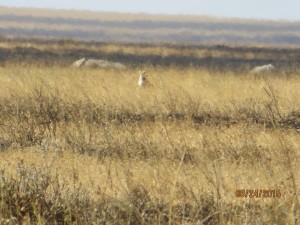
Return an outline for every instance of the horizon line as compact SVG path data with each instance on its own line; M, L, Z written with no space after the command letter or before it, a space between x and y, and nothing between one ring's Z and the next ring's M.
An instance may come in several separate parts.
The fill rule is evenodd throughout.
M82 12L86 12L96 14L102 14L100 13L109 14L120 14L136 16L138 15L155 16L176 17L183 17L192 19L198 17L200 20L201 16L202 18L206 18L214 20L226 20L249 21L253 21L274 22L284 22L291 23L300 22L300 19L274 18L263 18L247 17L225 16L221 16L209 14L199 14L177 13L166 13L156 12L158 13L150 12L145 12L119 11L104 11L88 9L70 8L51 8L30 6L30 7L26 6L22 7L23 6L11 6L1 5L1 2L0 4L0 8L14 9L23 10L33 10L37 11L41 10L58 11L65 11L78 13Z

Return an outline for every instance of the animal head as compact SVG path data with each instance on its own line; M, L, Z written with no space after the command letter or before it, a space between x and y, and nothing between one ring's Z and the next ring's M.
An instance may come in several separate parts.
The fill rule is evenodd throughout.
M140 77L145 79L148 75L146 71L139 71Z

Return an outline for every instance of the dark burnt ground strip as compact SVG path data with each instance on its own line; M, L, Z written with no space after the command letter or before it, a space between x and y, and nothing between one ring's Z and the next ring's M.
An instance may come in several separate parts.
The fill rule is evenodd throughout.
M249 59L240 57L232 56L220 57L208 56L203 58L199 58L195 56L164 56L152 54L150 55L141 55L128 54L119 52L115 53L110 53L98 51L98 52L85 49L59 50L42 50L32 47L0 48L0 66L5 66L6 63L13 62L33 63L43 66L50 66L57 65L67 67L71 65L76 60L83 57L90 58L95 58L113 61L117 61L131 67L135 67L143 65L162 66L176 66L180 68L192 67L199 68L197 67L217 71L224 71L231 70L243 73L247 69L253 68L254 66L272 63L279 69L285 69L290 73L294 73L300 69L300 50L297 51L292 49L261 49L255 48L251 49L241 48L232 48L224 46L220 46L208 47L198 46L197 49L205 49L208 51L220 50L228 54L226 55L241 54L245 54L249 53L258 54L265 51L265 53L272 56L272 58L253 58ZM175 46L174 49L188 49L191 47ZM286 55L283 59L282 54ZM274 58L278 55L277 59Z

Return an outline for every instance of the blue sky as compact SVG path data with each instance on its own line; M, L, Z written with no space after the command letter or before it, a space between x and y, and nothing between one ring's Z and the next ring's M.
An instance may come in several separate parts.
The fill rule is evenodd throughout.
M205 15L210 15L224 17L237 17L246 18L271 19L300 20L300 0L143 0L94 0L1 0L0 5L5 6L28 7L46 8L87 10L117 12L147 13L162 14L182 14Z

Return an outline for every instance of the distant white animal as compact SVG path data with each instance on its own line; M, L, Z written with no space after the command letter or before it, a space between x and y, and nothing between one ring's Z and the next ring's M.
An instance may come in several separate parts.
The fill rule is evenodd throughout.
M93 59L88 59L82 58L82 59L75 61L72 65L72 66L77 67L81 67L98 68L111 68L120 69L124 69L127 67L123 64L118 62L113 62L105 60Z
M138 86L141 87L145 86L146 81L146 77L149 75L144 71L139 71L139 75Z
M260 73L273 71L275 68L272 64L268 64L268 65L259 66L255 67L252 71L251 69L251 73L256 74Z
M84 63L86 60L87 59L84 58L77 60L71 65L74 67L81 67Z

